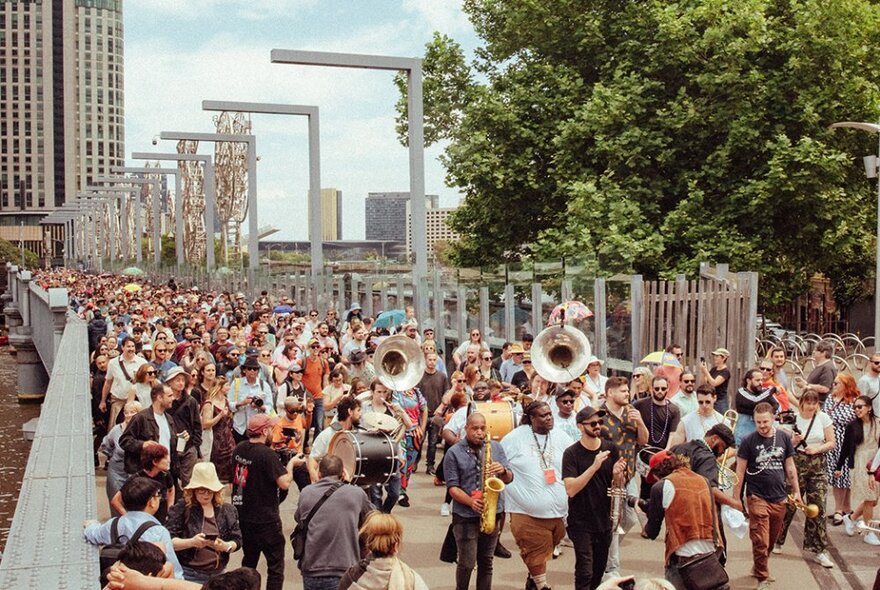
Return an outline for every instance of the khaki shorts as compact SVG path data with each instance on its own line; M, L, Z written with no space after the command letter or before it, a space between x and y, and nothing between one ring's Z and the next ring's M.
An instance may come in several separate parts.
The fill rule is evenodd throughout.
M510 513L510 527L523 561L528 568L539 567L551 559L554 548L565 537L565 526L563 518L540 519L519 513Z

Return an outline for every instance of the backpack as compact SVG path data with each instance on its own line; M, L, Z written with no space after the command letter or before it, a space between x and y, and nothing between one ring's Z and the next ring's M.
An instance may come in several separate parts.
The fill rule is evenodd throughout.
M120 517L115 517L111 525L111 539L110 544L102 546L100 550L100 570L103 571L113 565L118 561L118 557L127 544L138 542L143 534L150 528L158 524L155 522L144 522L139 526L130 539L125 542L121 542L118 532L118 522Z

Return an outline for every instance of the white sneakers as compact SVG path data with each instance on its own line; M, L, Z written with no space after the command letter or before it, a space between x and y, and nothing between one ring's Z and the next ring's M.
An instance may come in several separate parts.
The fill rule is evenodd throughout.
M450 504L445 502L441 504L440 511L440 515L446 517L450 516Z
M818 553L814 556L813 560L817 563L821 565L826 568L833 568L834 566L826 551L822 552Z
M774 554L781 554L783 551L782 545L778 544L775 544L772 550L773 555Z
M843 516L843 524L846 534L851 537L855 535L856 529L856 525L852 520L849 514Z
M865 543L874 546L880 546L880 539L876 533L871 530L864 535L863 540Z

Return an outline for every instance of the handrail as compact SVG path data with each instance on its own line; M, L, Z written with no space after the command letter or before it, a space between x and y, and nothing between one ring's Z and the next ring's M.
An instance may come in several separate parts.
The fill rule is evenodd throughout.
M82 532L82 521L96 518L97 505L92 440L92 430L86 323L70 313L61 339L25 472L19 497L0 567L0 586L3 590L72 588L99 589L98 549L85 542Z

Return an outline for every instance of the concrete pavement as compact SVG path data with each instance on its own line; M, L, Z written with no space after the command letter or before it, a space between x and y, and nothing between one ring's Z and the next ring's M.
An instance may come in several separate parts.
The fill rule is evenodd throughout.
M802 530L797 519L783 553L772 557L769 568L778 581L771 586L779 590L805 590L870 589L878 566L877 549L863 543L859 537L849 539L841 527L829 527L829 536L834 546L831 550L833 559L844 566L828 570L805 560L799 548L802 543ZM432 486L432 478L418 472L411 481L410 492L412 504L410 508L397 507L393 512L404 522L405 534L402 555L403 560L418 571L433 590L454 590L454 565L440 562L437 555L451 519L439 516L439 507L443 499L443 488ZM622 547L622 572L626 575L663 577L663 540L652 541L644 540L634 531L625 537ZM740 540L728 534L730 544L728 567L732 590L754 589L757 583L751 576L751 548L747 537ZM516 552L516 545L508 530L504 530L502 541L515 555L509 560L495 559L494 588L519 589L525 586L526 570ZM549 584L557 590L573 587L574 554L571 548L564 548L563 555L549 564ZM288 546L284 588L301 589L302 582ZM286 536L293 530L293 513L297 496L295 492L281 505ZM97 494L101 519L110 515L104 491L104 476L98 476ZM232 555L230 567L240 566L241 551ZM265 563L261 562L260 569L263 574Z

